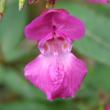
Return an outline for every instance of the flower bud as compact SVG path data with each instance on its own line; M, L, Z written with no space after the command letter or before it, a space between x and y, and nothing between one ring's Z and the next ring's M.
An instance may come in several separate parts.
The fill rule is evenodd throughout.
M19 0L19 10L22 10L23 6L24 8L25 1L26 0Z
M6 0L0 0L0 19L1 19L5 10L6 2Z

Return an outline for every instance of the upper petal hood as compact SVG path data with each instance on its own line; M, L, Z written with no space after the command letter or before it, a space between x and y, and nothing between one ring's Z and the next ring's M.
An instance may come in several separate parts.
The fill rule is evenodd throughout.
M77 40L83 37L85 33L85 27L82 21L75 17L70 15L68 12L62 9L52 9L48 11L42 13L41 16L38 17L34 20L28 25L26 26L25 30L25 34L27 38L32 40L39 41L40 41L45 38L46 39L48 39L48 35L49 37L51 36L53 37L55 33L58 36L62 36L73 41L73 40Z
M75 96L80 87L81 84L87 72L87 70L85 64L80 60L76 58L73 54L69 53L68 54L59 56L52 56L48 57L41 55L40 55L34 60L25 67L25 74L26 78L32 82L35 86L39 88L43 91L45 92L48 97L49 100L52 100L58 98L65 98L73 96Z

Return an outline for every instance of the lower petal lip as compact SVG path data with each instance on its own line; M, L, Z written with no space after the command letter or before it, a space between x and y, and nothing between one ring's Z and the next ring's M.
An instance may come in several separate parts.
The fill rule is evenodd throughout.
M53 100L59 98L65 99L66 98L70 97L74 97L80 88L81 85L87 73L87 69L84 63L80 60L75 57L72 53L68 53L60 56L53 56L47 57L43 55L39 55L37 58L27 65L26 64L25 71L25 77L29 80L37 87L41 89L47 96L49 100Z

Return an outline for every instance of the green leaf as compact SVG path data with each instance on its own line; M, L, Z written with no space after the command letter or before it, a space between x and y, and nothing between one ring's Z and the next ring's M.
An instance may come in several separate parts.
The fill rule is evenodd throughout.
M46 106L43 106L43 105L36 102L31 102L27 101L23 102L24 101L20 101L18 102L14 102L10 103L0 104L0 110L48 110Z
M5 68L1 67L2 68L1 71L2 69L2 74L0 73L0 77L2 75L1 80L4 85L5 83L6 87L7 87L12 91L20 95L25 98L33 99L37 99L36 98L41 100L42 99L47 99L45 98L44 97L43 93L36 88L29 84L22 75L18 74L20 73L15 70L10 68L4 67Z
M50 102L50 105L48 102L44 102L40 103L42 102L29 101L23 100L25 101L17 101L8 103L0 104L0 110L65 110L63 109L68 110L72 110L72 105L70 105L70 104L66 102L66 104L64 101L60 102L62 101L57 101L57 103L55 102ZM70 102L69 100L68 102ZM67 106L68 104L68 108Z
M50 110L65 110L63 109L68 110L72 110L73 109L73 105L74 105L72 101L73 100L66 100L58 99L56 100L51 102L47 101L46 105L48 105L49 109Z
M92 89L96 91L100 91L101 90L106 92L110 92L110 66L108 66L101 64L96 64L94 68L94 71L88 74L86 82L86 86L87 85Z
M21 11L19 11L17 5L18 7L18 1L14 0L10 0L12 1L7 1L8 6L4 17L2 21L1 23L0 21L0 44L3 55L5 61L10 62L17 60L18 60L23 57L32 52L29 51L32 49L32 46L27 44L25 40L24 42L24 28L28 21L29 20L27 11L27 7L26 7Z
M101 15L99 14L95 11L94 11L90 8L84 6L71 3L69 3L69 1L67 6L66 3L62 2L60 4L59 2L59 7L62 8L64 8L70 11L73 15L78 17L84 21L87 29L86 32L86 37L80 41L76 41L74 45L74 48L82 54L86 56L99 62L102 62L106 64L110 65L110 60L109 62L110 56L110 31L109 33L110 29L110 19L105 16L101 14Z
M110 10L109 12L110 8L110 5L89 5L91 9L97 13L98 14L108 17L110 17Z

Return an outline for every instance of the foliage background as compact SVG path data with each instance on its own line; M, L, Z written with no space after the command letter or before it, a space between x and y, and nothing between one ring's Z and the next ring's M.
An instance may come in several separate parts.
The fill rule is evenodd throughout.
M26 80L23 74L23 69L26 64L30 61L36 57L39 52L34 42L30 42L25 39L23 33L25 25L29 23L32 19L39 15L41 11L44 7L44 1L40 1L40 4L30 6L26 4L24 9L20 12L18 10L18 0L7 0L7 6L5 14L3 19L0 23L0 110L104 110L105 105L110 103L110 5L103 6L101 5L93 5L87 4L81 0L59 0L56 5L57 8L64 8L70 11L74 15L78 17L84 21L86 25L87 29L86 33L86 37L80 41L75 42L73 45L73 52L80 58L86 61L89 71L84 83L81 89L77 94L76 98L67 100L61 100L61 99L51 102L47 101L46 96L37 89Z

